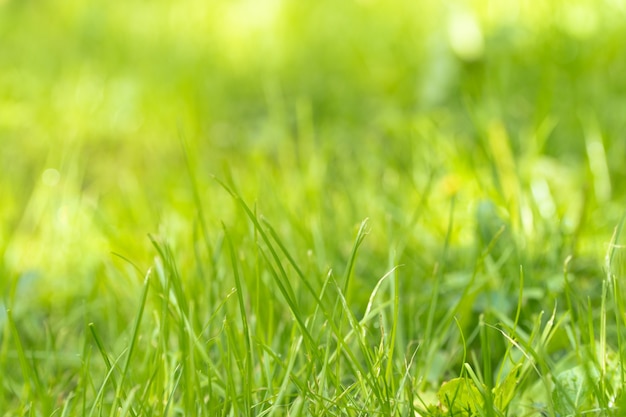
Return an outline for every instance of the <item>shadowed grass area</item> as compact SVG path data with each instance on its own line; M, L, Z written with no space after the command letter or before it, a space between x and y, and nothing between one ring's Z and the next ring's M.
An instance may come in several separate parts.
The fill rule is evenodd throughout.
M281 1L32 2L0 1L0 195L0 328L0 409L6 415L275 415L429 415L433 416L622 415L623 403L624 260L622 227L625 169L623 45L626 8L620 1L473 2Z

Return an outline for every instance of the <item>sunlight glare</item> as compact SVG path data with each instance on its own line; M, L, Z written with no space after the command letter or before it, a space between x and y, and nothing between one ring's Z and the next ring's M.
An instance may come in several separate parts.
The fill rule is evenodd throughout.
M448 34L450 45L454 53L461 59L465 61L475 61L481 58L484 52L484 40L482 31L475 16L466 12L458 12L453 14L450 20L448 30Z

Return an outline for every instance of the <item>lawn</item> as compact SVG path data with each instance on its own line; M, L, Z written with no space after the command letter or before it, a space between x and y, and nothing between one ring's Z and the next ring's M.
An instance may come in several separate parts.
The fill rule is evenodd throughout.
M626 202L626 4L623 0L467 1L290 0L68 1L2 0L0 6L0 416L626 416L626 283L626 231L622 232Z

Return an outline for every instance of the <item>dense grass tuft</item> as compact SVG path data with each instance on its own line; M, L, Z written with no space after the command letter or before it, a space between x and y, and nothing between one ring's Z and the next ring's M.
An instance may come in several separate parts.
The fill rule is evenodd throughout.
M624 6L619 1L471 2L394 1L241 1L71 2L0 1L0 64L0 197L0 414L7 416L237 416L621 416L626 411L624 355L626 253L624 248L625 156Z

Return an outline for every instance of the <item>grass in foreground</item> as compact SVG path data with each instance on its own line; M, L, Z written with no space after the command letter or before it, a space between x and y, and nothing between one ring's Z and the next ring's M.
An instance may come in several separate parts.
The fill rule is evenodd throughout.
M113 4L0 3L0 25L5 41L0 72L2 196L0 211L0 330L0 413L9 416L341 415L520 416L620 415L624 414L624 237L621 221L624 201L623 80L623 7L580 0L566 5L553 0L535 8L479 2L443 8L431 2L386 4L319 1L314 4L268 2L261 10L251 2L214 2L215 10L193 1Z
M619 415L624 406L621 334L624 317L622 291L618 275L621 225L617 228L606 257L607 275L583 292L575 258L567 258L562 267L559 290L550 295L548 285L558 286L557 278L542 287L526 275L533 259L521 264L516 275L503 275L516 247L510 242L500 245L508 230L500 226L484 247L475 248L475 265L465 272L449 271L451 249L446 240L429 278L406 275L410 267L397 263L398 253L390 251L388 271L376 278L359 269L372 225L361 223L345 264L337 269L319 270L312 254L295 250L253 206L249 206L230 185L221 184L237 204L236 222L217 231L204 230L200 216L192 245L176 248L162 238L150 238L157 256L146 271L119 254L119 273L108 272L91 296L80 304L42 308L14 316L15 299L9 301L0 360L4 373L4 406L19 414L34 415L368 415Z

